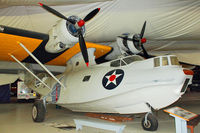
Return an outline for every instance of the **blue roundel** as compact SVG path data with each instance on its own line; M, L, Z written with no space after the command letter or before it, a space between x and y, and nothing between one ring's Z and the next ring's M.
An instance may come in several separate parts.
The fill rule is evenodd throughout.
M124 76L124 71L121 69L115 69L111 71L110 71L107 73L105 75L102 80L102 83L104 87L105 88L109 90L111 90L117 87L121 82Z

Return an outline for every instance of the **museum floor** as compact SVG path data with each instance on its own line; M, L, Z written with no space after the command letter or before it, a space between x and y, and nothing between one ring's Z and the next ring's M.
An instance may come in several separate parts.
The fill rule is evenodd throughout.
M84 116L84 113L75 113L70 111L63 108L59 109L56 109L55 105L48 105L48 111L45 122L41 123L35 123L32 121L31 114L32 103L12 103L8 104L0 104L0 133L56 133L114 133L114 132L106 130L98 129L93 128L84 126L82 130L77 132L73 126L75 126L73 119L95 119ZM200 93L187 93L189 94L185 94L183 98L178 102L171 106L178 106L195 113L199 114L200 112ZM167 114L161 110L156 114L158 118L159 124L158 130L153 133L175 133L174 119ZM122 124L126 125L126 127L123 133L151 133L143 130L141 126L141 120L140 115L136 115L136 116L133 121L120 123L118 124ZM73 127L69 128L62 129L54 127L59 125L60 126L64 125L67 126L71 126ZM200 133L200 124L194 128L194 133Z

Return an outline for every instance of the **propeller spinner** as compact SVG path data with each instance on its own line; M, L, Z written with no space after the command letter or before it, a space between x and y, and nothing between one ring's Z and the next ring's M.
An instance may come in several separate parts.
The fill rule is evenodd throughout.
M44 4L40 3L38 4L44 8L44 9L58 17L64 19L68 22L69 22L68 29L71 29L69 30L72 35L79 38L79 43L82 54L85 62L87 66L89 66L89 62L87 49L83 35L83 34L85 31L85 22L87 22L93 18L100 10L100 8L97 8L92 11L87 15L86 15L84 19L82 19L76 16L65 17L65 16L54 9Z

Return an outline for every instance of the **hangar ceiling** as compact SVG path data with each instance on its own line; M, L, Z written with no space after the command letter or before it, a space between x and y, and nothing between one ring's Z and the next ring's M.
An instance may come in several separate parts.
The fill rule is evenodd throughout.
M0 0L0 8L2 8L12 6L24 6L28 5L26 6L30 5L28 6L36 5L34 6L38 5L38 2L40 2L50 5L48 6L60 5L64 5L77 4L81 4L85 3L83 4L97 2L112 1L110 0L47 0L49 1L45 0Z

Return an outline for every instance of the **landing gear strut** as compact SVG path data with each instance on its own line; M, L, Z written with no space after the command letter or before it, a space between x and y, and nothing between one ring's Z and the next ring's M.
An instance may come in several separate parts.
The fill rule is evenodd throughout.
M142 126L144 130L151 131L156 131L158 127L158 122L155 116L151 113L147 113L142 120Z
M33 105L32 110L32 118L34 122L43 122L45 118L46 110L46 109L44 105L43 100L38 100L40 101L36 101Z

